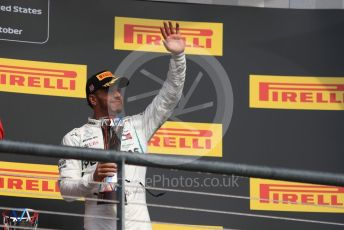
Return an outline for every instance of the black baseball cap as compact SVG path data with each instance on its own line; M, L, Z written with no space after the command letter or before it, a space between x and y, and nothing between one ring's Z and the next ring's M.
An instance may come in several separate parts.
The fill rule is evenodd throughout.
M86 92L87 100L90 93L91 94L102 88L108 88L115 85L119 88L121 88L125 87L129 84L129 80L127 79L128 78L115 76L111 71L107 70L103 70L103 71L97 73L93 75L87 80L86 87Z

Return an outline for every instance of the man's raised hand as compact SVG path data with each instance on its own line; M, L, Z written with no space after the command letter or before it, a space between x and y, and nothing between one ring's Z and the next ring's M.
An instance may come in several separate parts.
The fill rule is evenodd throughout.
M167 22L169 23L164 22L164 26L159 28L163 37L164 38L163 43L166 49L173 54L175 54L176 55L181 53L184 52L185 46L185 40L183 39L182 38L179 31L179 25L180 24L176 23L176 27L174 30L172 23L173 22Z

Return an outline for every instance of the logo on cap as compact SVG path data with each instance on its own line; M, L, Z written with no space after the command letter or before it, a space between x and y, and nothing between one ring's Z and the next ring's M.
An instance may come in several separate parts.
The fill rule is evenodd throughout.
M99 81L101 81L105 79L106 78L113 77L113 75L110 71L106 71L106 72L101 73L97 75L96 76Z
M103 87L109 87L115 83L119 78L113 78L113 79L103 85Z

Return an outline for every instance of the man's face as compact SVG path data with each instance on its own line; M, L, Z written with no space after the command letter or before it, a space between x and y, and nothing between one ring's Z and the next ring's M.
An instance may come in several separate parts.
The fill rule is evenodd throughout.
M116 115L116 114L121 112L123 108L123 97L122 97L120 89L116 87L110 87L108 88L100 89L95 92L94 94L96 98L97 104L98 105L94 107L94 109L98 109L104 113L108 112L109 115Z

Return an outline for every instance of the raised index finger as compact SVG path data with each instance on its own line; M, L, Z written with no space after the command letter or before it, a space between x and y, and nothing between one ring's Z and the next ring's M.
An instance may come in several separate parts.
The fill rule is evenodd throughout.
M167 36L168 37L171 33L169 27L165 21L164 24L164 29Z

